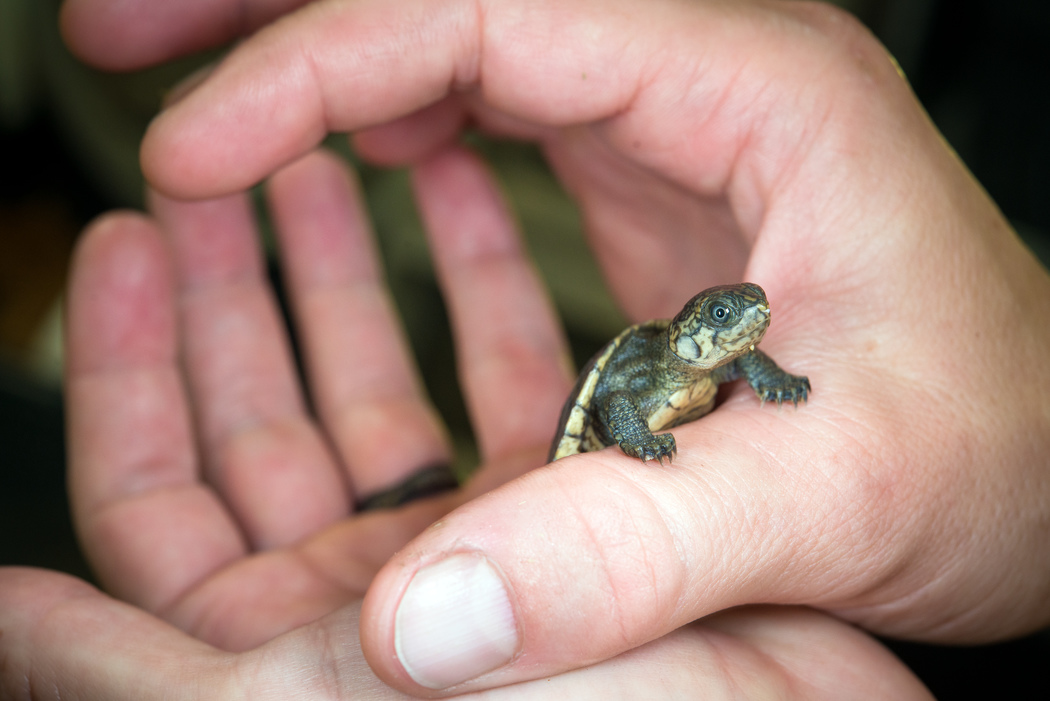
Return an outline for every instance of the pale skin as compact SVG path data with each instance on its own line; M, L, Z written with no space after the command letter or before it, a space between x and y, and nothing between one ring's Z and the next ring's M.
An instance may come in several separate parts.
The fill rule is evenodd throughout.
M221 198L195 205L155 197L155 221L122 214L97 224L81 248L70 301L70 378L73 493L81 535L104 584L133 608L45 572L9 571L3 575L2 641L16 670L35 669L40 687L83 684L93 693L171 688L163 667L127 664L114 631L136 632L135 655L183 654L184 694L314 688L353 694L331 681L355 658L356 599L364 593L359 644L375 675L398 690L424 695L394 650L394 619L409 584L426 566L466 550L496 565L510 595L520 642L512 659L454 688L458 693L541 679L603 660L609 665L557 677L561 683L632 662L645 674L645 651L668 645L717 663L699 666L712 686L769 682L812 698L805 684L839 674L898 698L925 693L908 673L857 630L815 611L736 610L678 628L727 607L754 602L807 605L875 632L943 642L987 641L1023 634L1050 622L1050 478L1048 277L932 128L882 49L845 16L821 6L781 3L621 3L471 3L438 3L318 2L245 41L218 70L156 121L142 149L145 170L158 189L181 198ZM763 285L775 320L762 346L785 365L810 376L815 394L798 412L761 408L744 386L704 420L675 430L680 452L672 469L652 468L612 451L575 456L536 472L570 379L562 342L499 204L473 161L448 145L467 115L491 132L537 139L583 210L593 248L626 312L635 320L669 315L699 288L744 278ZM463 376L485 463L463 494L348 520L349 490L379 486L448 448L398 352L370 359L401 388L393 397L371 392L343 353L358 351L321 319L327 312L398 344L385 307L360 306L375 276L331 260L304 265L297 319L307 342L320 424L308 420L260 287L238 191L268 175L294 281L297 255L312 260L310 229L354 231L344 207L338 226L311 224L292 193L327 191L310 178L336 178L323 156L300 159L328 129L355 131L358 151L380 163L410 163L458 338ZM159 59L186 50L199 22L186 17L152 25L141 45L91 44L91 15L120 27L131 21L84 0L67 4L67 35L81 52L111 66ZM355 459L357 423L339 421L355 406L371 406L405 430L407 454ZM830 652L800 671L780 643L809 631ZM179 275L169 286L157 221L171 240ZM175 339L185 351L188 400L176 380ZM151 274L121 280L130 251ZM222 343L235 319L251 342ZM481 494L415 537L424 526L458 503ZM352 202L348 188L332 187L331 201ZM407 35L427 50L398 50ZM141 294L102 293L145 284Z
M396 550L456 505L516 476L544 459L546 427L533 428L534 444L520 449L513 440L521 424L497 415L477 426L493 453L464 493L365 516L350 514L350 490L397 479L400 454L388 455L386 477L338 449L352 428L338 418L346 411L389 415L408 428L403 449L431 458L447 449L414 376L377 270L351 176L333 156L315 153L284 169L271 180L270 193L321 420L307 418L265 281L242 195L188 204L153 195L153 218L123 211L106 216L87 229L75 258L70 288L68 380L72 492L78 529L87 553L112 598L67 575L23 568L0 568L0 686L5 698L162 699L403 699L368 667L358 642L361 601L375 573ZM806 698L838 698L842 688L873 688L892 698L927 698L924 688L892 655L863 633L815 610L779 607L738 610L706 619L594 667L476 694L515 699L595 698L662 683L669 693L705 692L718 699L776 689ZM459 312L496 322L511 304L524 312L518 324L457 327L477 354L466 369L472 402L492 401L483 393L514 385L521 366L503 363L503 348L534 346L538 328L550 333L527 380L546 379L552 403L569 382L562 341L508 216L480 162L454 149L416 168L415 178L421 202L439 208L447 198L467 205L444 222L438 213L430 230L449 299L460 301ZM367 335L376 345L367 361L325 363L325 347L341 345L347 334ZM484 236L484 251L458 249L453 239L466 230ZM471 294L496 273L507 282L499 296ZM358 451L384 454L387 436L362 436ZM845 655L830 671L819 659ZM342 387L354 387L350 401L339 402ZM322 434L334 441L332 452L321 444Z

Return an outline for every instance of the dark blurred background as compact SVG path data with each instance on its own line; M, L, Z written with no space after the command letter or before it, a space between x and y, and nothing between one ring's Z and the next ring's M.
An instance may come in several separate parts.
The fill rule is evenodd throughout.
M137 168L137 143L166 88L212 56L198 57L127 75L107 75L79 65L64 49L56 31L57 0L0 0L0 439L0 563L55 568L91 579L73 536L64 484L65 457L61 383L61 310L68 258L80 229L94 216L113 207L140 207L143 182ZM867 23L897 58L933 120L1045 264L1050 256L1050 5L1043 0L837 0ZM564 318L579 361L623 327L624 321L613 305L579 235L578 215L533 150L519 145L480 144L493 161L525 229L531 249ZM412 343L428 349L422 371L433 400L448 420L467 469L473 458L470 432L453 373L453 350L419 226L411 210L404 173L366 169L362 173L390 283ZM1050 639L1044 634L997 645L957 649L886 641L919 674L939 699L1050 698L1050 678L1041 667L1050 659Z

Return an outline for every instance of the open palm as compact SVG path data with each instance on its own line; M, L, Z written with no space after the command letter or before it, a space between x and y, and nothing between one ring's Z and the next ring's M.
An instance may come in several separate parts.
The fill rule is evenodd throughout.
M136 215L114 214L94 226L81 247L71 293L69 382L73 496L79 533L101 579L111 591L219 647L243 650L362 597L376 571L398 549L470 492L352 519L354 497L382 490L422 467L451 459L441 423L422 392L383 283L361 205L344 170L333 157L316 153L275 177L269 188L315 411L309 409L267 279L247 198L236 196L197 204L152 197L156 223ZM475 176L458 196L458 221L434 218L431 235L444 238L438 261L458 326L464 384L468 388L488 466L476 482L505 481L538 464L570 379L560 332L492 187L471 162L449 164ZM493 411L506 391L519 393L535 413ZM424 205L443 175L423 170L417 176ZM468 249L451 241L465 226L484 232Z

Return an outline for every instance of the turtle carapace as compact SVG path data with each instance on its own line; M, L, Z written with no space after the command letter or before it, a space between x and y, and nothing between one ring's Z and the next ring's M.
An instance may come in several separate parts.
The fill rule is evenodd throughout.
M628 455L644 461L670 459L676 452L675 438L669 433L657 435L653 433L692 421L712 411L718 384L744 377L762 401L805 403L811 388L808 378L787 373L757 347L770 323L770 309L763 291L757 284L744 283L710 288L693 297L672 320L654 320L629 327L600 350L583 369L573 390L565 404L549 455L551 460L616 444Z

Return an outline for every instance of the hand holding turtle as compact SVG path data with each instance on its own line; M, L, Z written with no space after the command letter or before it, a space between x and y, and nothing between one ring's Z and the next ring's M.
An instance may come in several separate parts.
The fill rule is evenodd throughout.
M611 451L569 458L466 505L409 545L379 574L366 602L363 642L370 662L383 679L414 692L466 680L470 689L539 677L615 655L715 610L755 601L816 605L875 631L929 640L986 641L1043 626L1050 620L1050 555L1045 548L1049 419L1045 402L1050 281L938 136L881 47L831 7L800 4L580 3L511 4L446 3L419 14L403 3L315 3L245 42L207 81L158 119L144 147L144 165L157 186L179 196L211 196L244 188L312 146L328 130L354 130L359 151L380 162L420 161L454 137L467 118L496 133L537 139L583 210L597 255L628 315L639 320L668 316L700 288L744 279L762 283L779 314L764 345L787 367L811 377L817 394L804 412L762 411L748 392L737 392L705 420L678 429L679 453L674 468L649 467ZM456 648L425 623L438 615L420 595L429 589L445 601L496 606L508 621L499 648ZM446 655L440 665L468 675L438 678L419 652L437 649Z
M333 158L313 153L275 176L270 189L318 420L307 416L259 261L245 199L239 195L195 204L153 197L155 219L128 213L109 214L86 231L74 264L69 307L69 405L72 496L80 535L99 576L125 604L63 574L0 567L0 696L11 699L49 694L109 700L167 698L405 698L379 681L365 663L358 641L360 598L374 573L395 549L469 493L352 517L349 487L380 488L417 461L440 457L444 446L409 368L371 255L364 222L345 173ZM775 683L808 698L837 698L837 686L862 679L896 698L927 698L920 684L891 655L856 629L814 611L734 611L676 632L619 658L556 678L507 688L501 697L597 699L658 683L670 693L746 694ZM480 257L454 245L440 248L450 298L467 321L460 340L470 345L475 402L518 379L555 403L568 387L563 346L493 188L472 158L452 152L417 173L418 190L437 208L457 197L462 207L430 209L437 239L474 229L491 244ZM507 480L539 459L550 428L544 421L532 430L533 457L523 461L515 449L488 462L474 489ZM347 333L370 340L356 351L383 355L347 365L327 363L329 348L344 358ZM515 444L506 435L505 413L495 413L478 424L489 447ZM800 640L827 654L851 654L831 674L813 669L820 659L793 653ZM500 346L533 347L536 373L504 362ZM394 412L402 451L388 451L377 418ZM493 274L503 280L499 295L479 296L472 289ZM344 420L371 415L373 435ZM512 304L517 323L499 325ZM718 649L720 665L699 664ZM539 328L551 329L547 344L536 335ZM667 657L691 662L667 669Z

